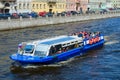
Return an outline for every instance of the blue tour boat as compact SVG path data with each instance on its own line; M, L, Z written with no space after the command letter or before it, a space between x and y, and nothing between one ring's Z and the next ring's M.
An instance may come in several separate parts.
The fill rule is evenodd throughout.
M78 32L71 35L65 35L52 38L41 40L37 40L25 42L20 43L18 46L18 52L15 54L10 55L10 59L14 60L15 62L19 62L21 64L52 64L57 62L64 61L70 58L84 54L85 54L85 51L87 51L91 49L94 49L103 45L104 43L104 36L100 33L99 32L93 33L84 32L82 31L83 32Z

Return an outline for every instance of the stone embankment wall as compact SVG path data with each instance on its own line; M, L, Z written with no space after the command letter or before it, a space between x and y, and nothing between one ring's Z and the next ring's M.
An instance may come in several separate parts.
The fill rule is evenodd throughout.
M109 12L111 13L99 14L83 14L71 16L65 16L61 17L63 16L55 17L57 16L51 17L43 17L35 18L21 19L23 18L17 19L12 19L4 20L0 20L0 30L4 30L17 29L24 28L33 27L45 25L55 24L66 23L70 22L83 21L87 20L100 19L105 18L116 17L120 16L120 12Z

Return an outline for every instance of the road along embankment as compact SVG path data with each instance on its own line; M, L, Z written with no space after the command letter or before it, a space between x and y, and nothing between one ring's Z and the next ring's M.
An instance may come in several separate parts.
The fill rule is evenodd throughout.
M98 19L107 18L114 17L118 17L120 16L120 12L109 12L111 13L99 14L83 14L71 16L65 16L61 17L63 16L55 17L57 16L51 17L46 17L32 18L22 19L24 18L16 19L10 19L10 18L7 20L0 20L0 30L5 30L18 29L22 28L35 27L45 25L55 24L66 23L71 22L82 21L89 20Z

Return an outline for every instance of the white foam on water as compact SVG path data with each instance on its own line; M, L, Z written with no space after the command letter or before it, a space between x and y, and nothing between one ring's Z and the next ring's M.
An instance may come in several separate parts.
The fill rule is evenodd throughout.
M73 58L67 59L69 60L59 62L59 64L63 65L67 65L68 64L76 59L74 56Z
M108 36L104 36L105 41L111 40L110 39L110 37Z
M105 45L109 45L119 43L119 41L115 40L111 41L105 42Z
M38 68L38 66L32 65L26 65L28 66L24 66L22 67L27 69L28 68Z
M54 64L44 65L31 65L21 66L26 69L30 68L34 68L47 67L61 67L65 65L74 60L75 60L75 58L71 58L65 61L62 61Z
M64 65L58 63L56 64L55 62L55 64L43 65L27 65L22 67L27 69L30 68L34 68L47 67L60 67Z

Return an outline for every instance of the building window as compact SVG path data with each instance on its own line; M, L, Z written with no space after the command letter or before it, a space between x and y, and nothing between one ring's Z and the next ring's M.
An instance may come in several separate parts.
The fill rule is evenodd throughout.
M45 10L46 6L44 3L44 8Z
M55 5L56 10L57 9L57 5Z
M60 3L60 8L61 10L62 6Z
M32 8L34 9L35 8L35 4L33 4Z
M36 4L36 8L39 9L38 4Z
M41 10L42 6L40 3L40 8Z
M63 10L65 6L64 5L63 3Z
M29 9L29 3L27 3L27 9Z
M23 3L23 9L25 9L25 3Z
M19 9L21 9L21 2L19 5Z

